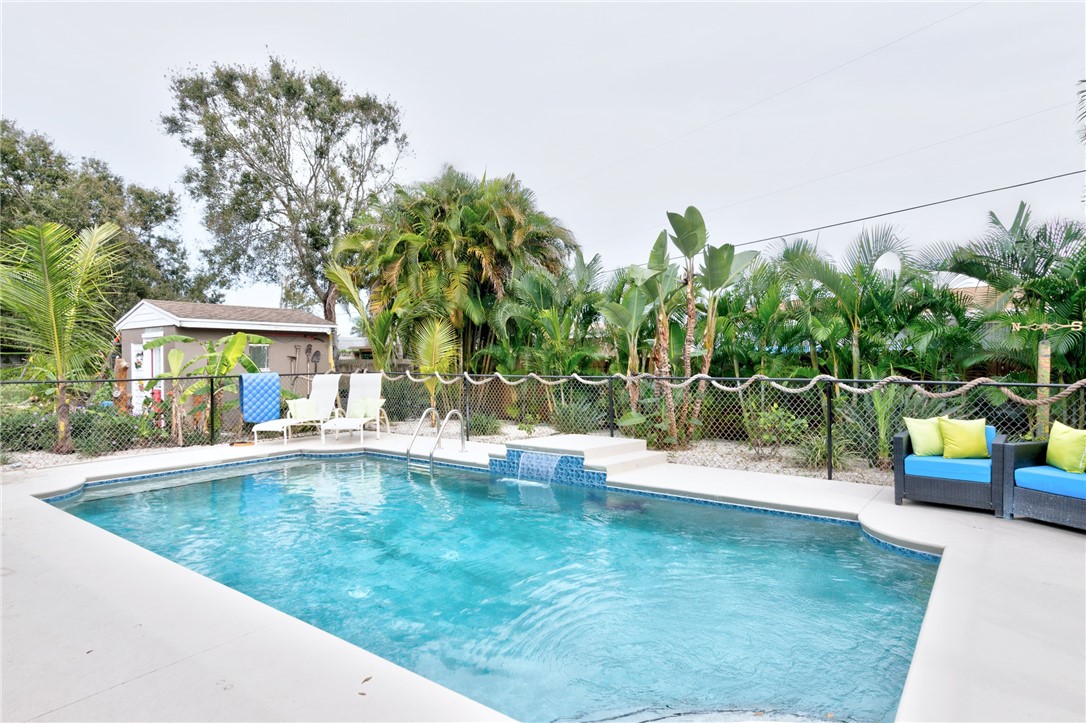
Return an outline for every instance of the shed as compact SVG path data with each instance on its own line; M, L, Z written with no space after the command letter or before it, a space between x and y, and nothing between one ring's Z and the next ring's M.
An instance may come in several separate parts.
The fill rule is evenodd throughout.
M184 351L186 360L203 353L202 344L169 344L146 351L143 345L162 336L184 335L202 342L219 339L239 331L266 337L273 341L271 345L250 345L246 352L261 369L282 374L305 372L319 373L329 370L335 324L311 313L301 310L144 299L119 319L115 326L119 334L122 356L128 367L128 376L133 379L148 379L165 371L164 358L171 348L178 347ZM132 409L141 410L143 397L151 392L133 384Z

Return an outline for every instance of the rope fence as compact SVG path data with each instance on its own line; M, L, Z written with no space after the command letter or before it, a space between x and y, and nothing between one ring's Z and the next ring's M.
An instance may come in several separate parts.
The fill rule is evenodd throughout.
M567 433L604 435L645 439L649 448L664 450L672 462L888 483L892 469L891 437L903 428L902 417L928 417L946 414L959 418L985 418L1011 439L1043 438L1052 420L1086 429L1086 378L1070 384L1030 385L983 378L967 381L921 381L893 375L879 380L839 379L825 374L809 378L729 377L656 377L648 374L596 376L433 374L383 373L382 394L393 432L411 433L422 411L434 405L443 417L451 408L462 410L469 439L495 443ZM237 375L153 380L72 380L64 383L70 399L71 454L57 454L57 382L0 381L0 464L39 468L107 455L135 454L154 449L251 440L251 425L242 420L237 397ZM312 374L285 374L280 376L283 402L308 395ZM346 409L347 375L341 381L340 406Z

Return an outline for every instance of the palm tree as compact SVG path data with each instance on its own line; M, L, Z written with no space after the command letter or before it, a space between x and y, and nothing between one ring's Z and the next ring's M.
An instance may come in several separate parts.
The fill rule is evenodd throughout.
M1086 226L1078 221L1060 219L1041 224L1033 222L1028 205L1021 202L1009 227L993 212L989 212L988 230L980 237L960 246L944 243L928 248L923 257L923 265L932 270L962 275L986 285L996 293L988 307L989 319L1006 327L1013 323L1044 323L1051 312L1063 320L1081 319L1076 312L1076 300L1083 293L1074 270L1086 254ZM993 359L999 359L1021 369L1035 369L1037 362L1032 352L1043 337L1040 332L1022 332L1017 334L991 333L985 336L985 347ZM1082 332L1060 330L1051 334L1053 349L1075 350L1083 345ZM1064 366L1057 354L1056 369Z
M816 282L826 289L838 314L845 319L850 331L852 351L852 375L858 379L861 372L861 337L865 322L865 311L874 287L884 281L886 276L877 267L886 256L895 255L902 267L908 258L908 247L891 226L877 226L862 231L846 249L841 269L829 261L812 254L801 255L786 262L792 275Z
M54 452L69 453L73 451L70 424L70 404L66 381L90 372L102 362L112 347L113 336L109 297L117 280L117 265L122 261L121 246L117 241L118 226L108 223L77 233L59 224L48 223L38 226L28 226L10 231L0 255L0 308L4 313L4 338L30 351L26 372L32 377L56 381L57 441Z
M520 340L526 357L535 369L545 373L563 375L585 371L587 364L600 357L595 341L589 337L592 326L598 316L597 307L602 303L598 288L602 262L598 254L586 263L577 251L572 267L557 275L539 269L525 273L510 283L507 296L496 304L491 315L491 324L500 339L508 339L510 322L521 332Z
M412 358L420 373L427 375L446 374L451 372L459 357L459 350L454 329L447 320L435 318L428 318L416 329L412 345ZM430 376L423 382L430 396L430 406L436 408L437 404L436 395L440 381L434 376ZM431 413L431 425L436 427L436 415Z
M397 190L375 217L362 219L360 230L337 244L337 261L347 267L350 259L356 287L369 289L368 306L373 315L392 304L395 299L407 293L413 305L425 305L427 312L409 315L417 320L436 315L449 320L460 336L462 354L469 359L494 340L494 332L486 327L488 307L505 296L507 286L516 275L539 269L557 275L576 246L571 233L558 220L539 211L533 193L512 176L478 180L447 166L437 179Z

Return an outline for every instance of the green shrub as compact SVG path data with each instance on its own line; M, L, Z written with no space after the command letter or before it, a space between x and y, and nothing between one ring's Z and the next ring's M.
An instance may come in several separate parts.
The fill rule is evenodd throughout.
M796 449L798 461L805 467L814 469L825 468L827 463L827 448L824 430L819 434L807 434L799 442ZM835 468L844 468L848 460L854 453L851 441L836 434L833 440L833 463Z
M776 455L781 445L799 442L808 428L807 420L798 417L788 410L774 403L770 408L747 414L748 444L757 452L764 455Z
M56 445L57 437L57 422L55 414L37 410L28 409L11 411L5 410L0 418L0 448L6 452L47 451Z
M720 394L713 394L711 389L706 397L701 410L701 428L695 432L695 436L700 439L719 439L733 441L746 441L748 436L744 421L743 409L739 398L735 396L724 396Z
M554 405L552 423L558 431L571 434L584 434L601 429L604 424L605 413L591 402L587 400L564 402L556 401Z
M156 426L158 416L146 414L139 416L120 414L112 407L92 408L84 411L72 413L71 418L73 445L78 453L90 456L95 456L140 446L144 437L161 437L163 431Z
M468 428L471 435L476 436L491 436L500 434L502 428L501 421L496 417L492 415L484 413L472 413L469 418Z

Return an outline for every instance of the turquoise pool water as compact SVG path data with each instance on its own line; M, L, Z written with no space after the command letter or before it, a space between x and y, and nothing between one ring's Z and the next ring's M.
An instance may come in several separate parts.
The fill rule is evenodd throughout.
M407 471L402 461L352 457L333 461L299 460L198 473L202 482L154 489L178 480L161 478L130 487L100 488L66 507L71 513L521 720L646 720L719 711L768 711L763 720L784 714L835 720L889 720L899 698L936 570L936 564L881 548L852 526L578 487L515 484L463 471L437 469L435 475Z

